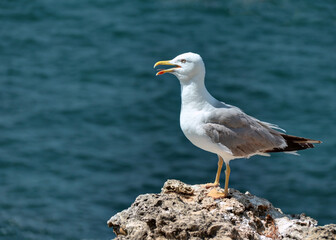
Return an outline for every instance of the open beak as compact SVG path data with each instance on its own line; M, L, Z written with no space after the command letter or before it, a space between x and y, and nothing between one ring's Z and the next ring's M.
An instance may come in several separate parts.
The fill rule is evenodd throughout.
M161 69L157 70L160 71L156 73L156 76L161 75L165 73L169 73L174 71L176 69L181 67L181 66L174 64L170 63L170 60L166 61L160 61L156 63L155 62L154 68L158 66L159 65L165 65L174 66L173 68L167 69Z

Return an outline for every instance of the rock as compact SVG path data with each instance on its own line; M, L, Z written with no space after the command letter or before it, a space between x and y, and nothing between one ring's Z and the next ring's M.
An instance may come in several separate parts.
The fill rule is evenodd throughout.
M206 195L210 190L206 189L204 185L188 185L177 180L168 180L163 187L161 193L157 194L146 194L138 196L131 207L113 216L107 223L113 230L117 236L116 240L129 239L159 240L172 239L185 240L183 239L198 240L209 239L218 240L241 239L256 239L260 240L277 239L336 239L336 225L332 224L323 226L317 226L317 221L303 214L299 215L288 215L283 213L280 209L276 208L268 201L253 195L247 192L244 194L234 189L230 189L229 197L223 199L215 200Z

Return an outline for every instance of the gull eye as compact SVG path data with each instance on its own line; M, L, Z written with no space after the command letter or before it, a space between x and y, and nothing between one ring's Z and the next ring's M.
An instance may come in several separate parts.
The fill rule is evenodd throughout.
M186 63L186 59L183 59L179 61L182 63Z

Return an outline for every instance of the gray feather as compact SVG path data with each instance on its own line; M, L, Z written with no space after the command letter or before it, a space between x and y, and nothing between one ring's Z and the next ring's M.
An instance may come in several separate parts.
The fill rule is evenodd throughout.
M242 112L239 108L232 107L230 108L220 108L210 113L204 126L204 128L207 134L214 143L220 143L230 149L235 156L240 156L244 157L269 150L269 149L285 147L286 143L280 133L266 125L266 124Z

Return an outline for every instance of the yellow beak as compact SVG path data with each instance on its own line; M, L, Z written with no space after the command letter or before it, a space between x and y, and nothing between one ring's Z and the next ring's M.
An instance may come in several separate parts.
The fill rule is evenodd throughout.
M167 61L159 61L155 63L154 68L158 66L159 65L164 65L175 66L174 68L166 69L165 70L159 69L159 72L156 73L156 76L161 75L165 73L173 72L176 68L180 68L181 66L174 64L170 63L170 60L165 60Z

